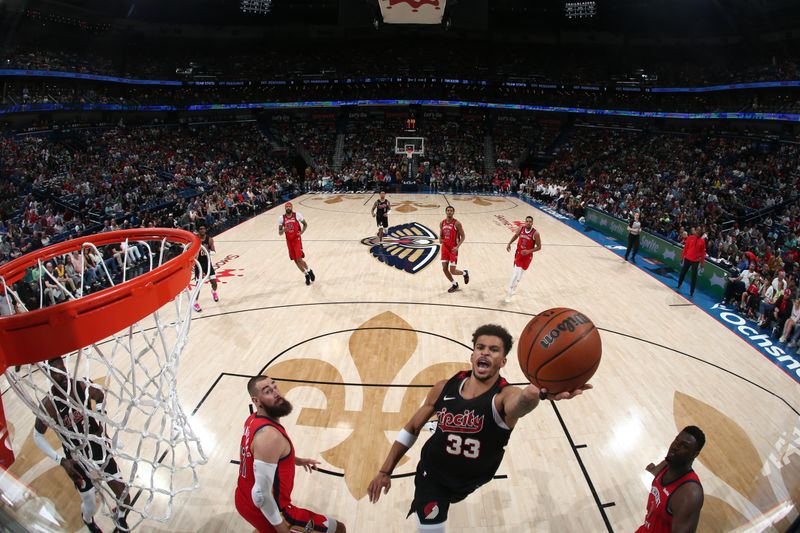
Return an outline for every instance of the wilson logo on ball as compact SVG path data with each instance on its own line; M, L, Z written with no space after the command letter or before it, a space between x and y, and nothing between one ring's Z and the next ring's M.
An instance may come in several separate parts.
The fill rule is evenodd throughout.
M556 308L544 311L529 321L520 336L517 346L517 350L520 367L526 378L539 388L545 388L551 393L574 391L586 384L598 368L602 357L602 343L597 329L586 315L573 309L565 308Z
M560 323L541 339L540 344L545 349L550 347L555 340L559 337L561 333L567 331L571 333L575 331L577 327L591 322L586 316L580 313L577 313L569 317Z

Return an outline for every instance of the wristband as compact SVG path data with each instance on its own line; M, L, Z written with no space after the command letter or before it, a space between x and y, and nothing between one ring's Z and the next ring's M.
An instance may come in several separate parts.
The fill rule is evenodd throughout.
M411 433L404 429L402 429L397 436L396 441L397 442L410 449L417 440L417 436Z

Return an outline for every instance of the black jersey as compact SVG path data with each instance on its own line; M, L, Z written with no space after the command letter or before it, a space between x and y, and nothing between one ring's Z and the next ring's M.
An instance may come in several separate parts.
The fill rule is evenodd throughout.
M205 236L201 236L198 234L199 239L200 237L201 246L200 255L205 257L210 250L210 245L209 243L210 237L207 233Z
M424 445L421 456L425 471L440 484L451 487L473 486L485 483L494 476L502 460L511 432L494 406L495 396L508 384L505 379L499 376L493 387L478 397L468 400L463 398L460 393L462 385L470 375L471 371L461 371L447 382L435 404L435 411L438 421L435 433Z
M386 217L390 208L390 204L389 200L385 199L383 200L378 200L375 202L376 214L376 218Z
M64 395L54 384L51 388L51 397L58 414L59 424L63 426L69 431L81 434L87 434L87 429L86 425L88 422L88 434L97 435L101 435L101 428L93 416L85 417L81 408L76 408L70 405L70 403L78 403L84 406L85 411L92 411L91 401L88 394L87 384L81 381L72 381L72 387L69 391L71 398L69 403ZM70 441L73 446L79 449L84 445L79 441L70 439Z

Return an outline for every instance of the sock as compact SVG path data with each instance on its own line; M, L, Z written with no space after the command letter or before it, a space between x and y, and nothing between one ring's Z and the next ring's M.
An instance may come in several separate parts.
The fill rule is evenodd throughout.
M92 488L87 491L79 493L81 500L81 505L82 517L85 523L89 524L93 522L93 517L97 510L96 497L96 492L95 488Z
M509 291L512 291L516 289L516 287L521 279L523 272L522 268L515 266L509 286Z

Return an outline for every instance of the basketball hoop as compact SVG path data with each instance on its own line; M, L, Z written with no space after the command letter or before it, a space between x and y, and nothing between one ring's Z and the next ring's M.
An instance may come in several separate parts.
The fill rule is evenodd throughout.
M68 241L37 250L0 267L0 290L12 315L0 318L0 369L23 402L60 437L63 446L91 477L103 502L105 515L115 519L124 512L131 530L147 519L163 522L171 516L173 496L198 487L196 467L207 462L199 440L192 431L176 393L178 363L188 335L193 305L206 277L196 260L201 247L198 237L184 230L152 228L109 232ZM69 383L82 382L104 392L104 411L95 410L87 400L81 401L66 393L52 377L65 372L47 362L62 355ZM100 435L89 433L89 423L65 425L65 421L52 418L42 406L44 400L51 397L58 390L61 403L67 405L72 419L94 420L103 430ZM60 276L52 266L60 258L80 267ZM119 499L104 482L118 479L128 487ZM90 443L101 446L105 461L92 460L85 451ZM115 459L120 471L113 475L104 471L110 457ZM189 288L193 267L197 268L199 280L193 288ZM129 495L131 503L125 504L124 495Z
M414 147L412 146L406 146L405 150L407 159L409 160L413 159L414 151Z

